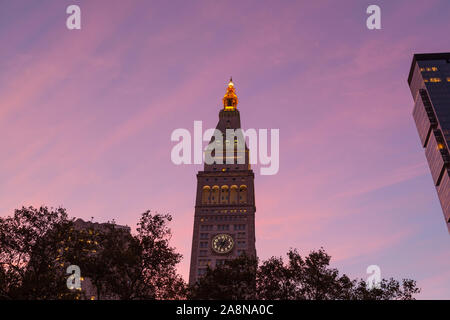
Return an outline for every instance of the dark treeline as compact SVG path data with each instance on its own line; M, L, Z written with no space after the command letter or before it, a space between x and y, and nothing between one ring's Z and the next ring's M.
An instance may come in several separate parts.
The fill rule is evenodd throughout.
M367 299L390 300L395 299L410 300L420 291L414 280L405 279L400 282L393 279L383 279L378 288L368 289L364 280L353 280L330 267L330 256L322 249L311 252L304 258L295 249L287 252L287 263L280 257L273 257L260 263L252 257L242 256L213 269L208 268L205 276L194 286L189 287L175 269L182 258L170 244L171 231L168 226L172 216L165 214L153 214L149 211L142 214L135 234L113 222L102 224L86 223L81 227L73 219L69 219L65 209L23 207L15 211L13 216L0 219L0 299L42 300L59 299L116 299L127 300L158 299L209 299L326 300L356 300ZM82 289L68 289L66 270L69 265L77 265L81 271Z

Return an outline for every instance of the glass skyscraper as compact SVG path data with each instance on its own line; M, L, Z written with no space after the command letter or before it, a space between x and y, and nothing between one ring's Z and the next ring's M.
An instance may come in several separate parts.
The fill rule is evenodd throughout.
M450 157L449 153L450 139L450 53L432 53L430 54L415 54L412 63L408 79L408 81L414 101L413 117L416 124L422 146L425 150L425 154L427 159L442 208L448 230L450 233Z

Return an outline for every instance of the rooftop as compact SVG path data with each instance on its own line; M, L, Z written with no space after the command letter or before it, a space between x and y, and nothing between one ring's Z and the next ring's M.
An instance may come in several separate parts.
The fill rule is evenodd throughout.
M414 67L415 67L417 61L434 60L450 60L450 52L444 52L442 53L426 53L414 54L408 78L408 84L410 84L412 80L412 76L414 71Z

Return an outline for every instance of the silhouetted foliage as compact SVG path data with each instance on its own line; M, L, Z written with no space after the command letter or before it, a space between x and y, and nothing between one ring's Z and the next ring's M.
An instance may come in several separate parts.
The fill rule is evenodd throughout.
M255 299L257 262L254 258L243 255L235 259L225 261L223 265L220 265L213 269L208 267L205 276L200 278L198 283L193 286L189 292L189 299L215 299L238 300L242 300Z
M0 218L0 299L72 299L87 298L82 291L68 290L66 283L67 277L66 268L73 263L81 268L81 276L92 283L96 291L95 299L172 299L183 298L185 293L185 283L176 272L175 266L182 258L169 244L171 232L167 225L171 220L171 215L151 214L149 210L143 214L137 227L137 235L132 235L126 230L117 227L114 223L104 224L97 230L77 229L73 220L68 219L65 209L49 210L46 206L38 209L31 207L15 210L14 217Z
M14 217L0 218L0 299L57 299L59 294L64 293L71 297L75 296L67 290L65 269L61 267L61 261L65 257L61 258L59 252L66 253L65 246L62 242L64 235L68 233L73 223L68 220L66 211L62 209L50 210L44 206L38 209L32 207L24 208L15 211Z
M72 264L78 265L85 280L90 282L95 290L95 299L184 299L187 293L184 281L176 272L176 266L182 258L169 243L171 234L168 224L172 219L170 215L153 214L149 211L142 214L135 235L114 223L101 224L102 228L92 229L78 226L67 217L66 209L24 208L15 211L12 217L0 218L0 299L72 299L89 298L83 291L69 290L66 284L67 277L66 268ZM296 250L289 250L287 263L280 257L273 257L259 264L255 258L243 255L213 269L208 268L207 273L187 292L190 299L236 299L331 300L390 300L394 299L409 300L421 291L414 280L404 279L401 283L395 279L382 280L379 288L368 289L364 280L352 280L345 275L340 275L338 270L330 267L330 256L322 248L303 258Z
M383 279L380 284L380 288L368 289L364 280L352 280L346 275L340 275L338 270L329 266L331 257L322 249L312 252L303 259L296 250L291 250L287 253L288 261L286 265L281 257L273 257L265 261L258 267L255 259L244 256L228 262L222 267L207 271L206 275L190 288L190 299L252 299L275 300L411 300L421 290L416 285L415 281L406 279L400 282L391 278L390 280Z
M175 252L175 249L169 246L171 232L167 225L172 219L170 215L163 215L159 214L151 215L150 211L146 211L142 216L138 224L137 235L133 236L111 225L108 230L100 233L101 237L99 241L102 247L98 254L80 265L97 289L97 295L101 300L102 297L128 300L139 299L177 299L184 298L185 284L183 280L177 273L175 267L181 261L181 255Z

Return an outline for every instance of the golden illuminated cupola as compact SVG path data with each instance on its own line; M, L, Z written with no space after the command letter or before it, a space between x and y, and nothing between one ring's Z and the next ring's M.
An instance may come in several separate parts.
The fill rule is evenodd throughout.
M231 77L227 87L227 91L223 98L224 110L227 111L234 111L237 109L238 99L236 94L235 91L234 82L233 84L232 79Z

